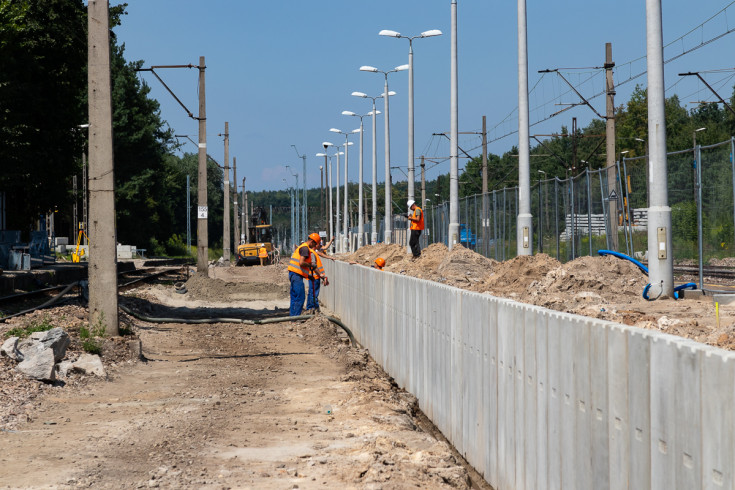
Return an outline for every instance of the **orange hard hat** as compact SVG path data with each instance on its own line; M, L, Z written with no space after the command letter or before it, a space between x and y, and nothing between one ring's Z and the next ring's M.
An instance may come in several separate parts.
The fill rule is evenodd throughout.
M383 258L380 257L375 260L375 264L379 267L384 267L386 262Z
M311 234L310 233L309 238L312 240L317 243L317 244L321 242L321 238L319 234L315 232Z

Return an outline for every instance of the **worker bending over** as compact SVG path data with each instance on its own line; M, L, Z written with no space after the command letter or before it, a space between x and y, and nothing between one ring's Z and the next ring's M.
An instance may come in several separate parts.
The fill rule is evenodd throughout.
M424 214L422 209L417 206L414 200L408 200L407 204L410 211L407 216L410 222L410 230L411 230L409 243L413 257L416 258L420 257L421 251L419 243L419 238L425 227L424 222Z
M323 280L326 287L329 282L320 260L314 250L317 244L320 243L321 239L318 233L312 233L305 242L300 245L292 254L288 268L290 285L290 316L297 316L301 315L306 297L306 293L303 280L308 279L311 285L309 294L316 295L315 286L314 282Z
M385 266L386 262L384 258L379 257L375 259L374 264L370 267L381 271L382 271Z

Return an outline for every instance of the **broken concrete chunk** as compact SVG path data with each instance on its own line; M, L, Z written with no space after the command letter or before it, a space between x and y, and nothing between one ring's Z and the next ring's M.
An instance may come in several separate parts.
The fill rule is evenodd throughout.
M43 333L39 340L44 346L53 350L56 363L60 361L65 357L66 351L70 343L70 336L61 328L57 327L42 333Z
M90 354L83 354L79 359L72 364L73 370L78 371L84 374L93 374L104 378L106 375L103 365L99 356Z
M55 365L54 352L51 348L35 349L25 350L23 361L15 368L19 371L30 378L45 381L55 381Z
M22 354L18 350L18 345L19 337L10 337L5 341L0 349L0 355L3 355L17 361L22 361Z

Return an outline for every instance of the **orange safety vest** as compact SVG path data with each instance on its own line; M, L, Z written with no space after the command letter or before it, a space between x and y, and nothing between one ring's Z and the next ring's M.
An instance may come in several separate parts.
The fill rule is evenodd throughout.
M258 257L261 258L266 258L269 256L265 247L261 247L259 250Z
M307 246L308 247L306 241L296 248L291 257L290 262L288 267L288 271L293 272L302 276L305 278L309 278L310 270L301 268L300 261L300 255L299 251L301 247Z
M412 221L410 223L410 230L425 230L424 218L424 214L422 209L416 206L413 212L413 218L417 218L417 212L420 213L419 220L418 222Z
M323 267L319 254L313 252L312 254L315 260L316 264L316 269L314 273L314 277L317 279L322 278L326 278L326 274Z

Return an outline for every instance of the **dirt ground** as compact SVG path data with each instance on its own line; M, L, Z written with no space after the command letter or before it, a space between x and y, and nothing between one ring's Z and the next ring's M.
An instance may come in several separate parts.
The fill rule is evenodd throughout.
M450 251L443 244L433 244L423 250L420 258L413 260L403 246L378 244L363 247L354 253L337 258L370 266L377 257L383 257L387 263L385 270L444 283L456 287L567 312L665 332L735 351L735 305L719 305L719 326L712 297L676 300L672 299L645 300L641 295L649 279L631 262L612 257L582 257L564 264L545 254L522 256L503 262L498 262L458 245ZM733 283L706 277L704 283L711 283L718 287L732 287ZM735 266L735 257L713 261L710 265ZM695 281L694 277L681 277L681 282Z
M348 336L322 316L302 323L288 322L263 325L224 323L201 325L174 323L146 323L123 314L120 319L131 331L124 342L107 339L102 356L107 372L107 379L79 376L65 379L65 383L45 384L18 378L8 358L0 358L0 389L4 407L9 396L15 397L15 403L0 411L0 488L395 488L470 488L472 473L417 409L415 397L397 388L364 350L350 346ZM288 306L285 265L263 267L211 269L212 278L192 277L186 283L187 294L176 293L172 285L145 286L126 292L120 303L150 316L264 318L284 315ZM79 305L68 305L41 312L71 329L85 316ZM134 338L141 338L145 362L131 359L122 346ZM23 316L0 325L0 338L10 328L31 321Z

